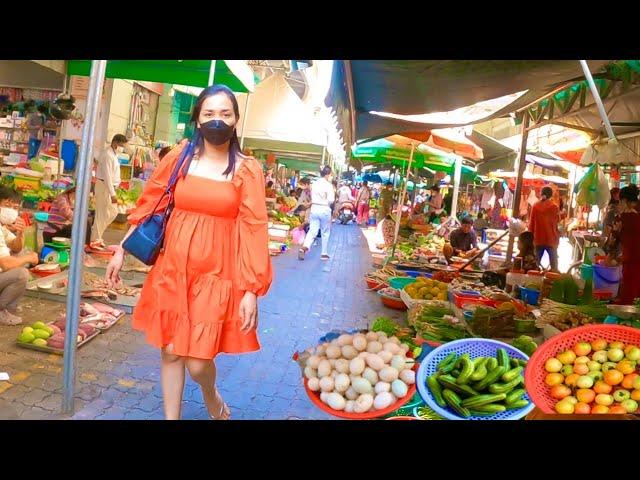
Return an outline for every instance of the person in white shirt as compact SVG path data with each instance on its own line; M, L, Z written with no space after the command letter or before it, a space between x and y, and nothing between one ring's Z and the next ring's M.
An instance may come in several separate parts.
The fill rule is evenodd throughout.
M352 194L351 188L345 182L341 182L341 185L337 192L338 198L334 210L334 216L333 214L334 219L337 218L343 203L348 202L354 203L355 199Z
M17 314L18 303L26 291L26 286L30 276L29 272L26 267L30 265L37 265L39 260L35 252L20 254L24 248L24 240L23 233L26 226L24 222L19 216L18 208L21 198L16 192L5 187L0 187L0 325L18 325L22 323L22 319Z
M104 150L97 162L95 193L95 219L92 230L91 236L92 244L96 244L99 246L105 246L103 239L103 235L105 231L118 215L116 192L121 180L120 175L120 166L118 158L118 154L124 151L124 148L127 144L127 138L121 134L116 134L113 138L110 146Z
M320 229L322 240L322 247L321 260L329 260L328 249L328 244L330 235L331 219L332 214L330 205L335 201L335 193L334 188L331 182L333 176L332 171L330 166L325 166L321 171L321 178L314 182L311 189L310 227L302 247L300 248L298 256L299 260L304 260L306 252L308 252Z

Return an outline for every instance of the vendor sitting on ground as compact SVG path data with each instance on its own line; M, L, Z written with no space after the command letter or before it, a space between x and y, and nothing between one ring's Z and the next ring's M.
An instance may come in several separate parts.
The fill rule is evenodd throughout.
M395 215L387 214L383 220L378 223L376 230L376 248L380 249L384 249L389 247L393 245L393 243L395 232Z
M71 238L72 232L73 210L75 203L76 186L72 185L54 199L49 214L47 224L43 231L43 238L46 243L51 243L54 237L58 237ZM91 230L91 222L88 221L85 241L85 245L90 244Z
M477 240L477 236L473 228L473 220L467 216L461 219L461 227L450 233L449 242L444 248L443 253L448 261L452 256L470 257L476 254L479 250Z
M518 257L522 258L522 267L525 272L532 270L538 270L540 269L535 251L533 232L527 231L519 235L518 240Z
M12 190L5 187L0 187L0 325L17 325L23 322L17 314L18 303L26 291L26 286L30 276L28 271L25 267L38 264L38 255L34 252L18 255L24 249L24 239L23 235L26 225L19 216L18 208L20 203L20 196Z

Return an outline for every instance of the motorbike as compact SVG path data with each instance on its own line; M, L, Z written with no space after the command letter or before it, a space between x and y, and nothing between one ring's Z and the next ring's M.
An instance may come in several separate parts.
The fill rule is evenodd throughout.
M338 218L339 222L343 225L345 225L351 221L354 221L356 216L355 213L355 205L351 202L344 202L341 206L339 211Z

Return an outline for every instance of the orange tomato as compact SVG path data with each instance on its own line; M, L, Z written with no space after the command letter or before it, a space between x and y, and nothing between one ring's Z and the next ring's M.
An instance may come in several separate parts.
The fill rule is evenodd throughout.
M640 402L640 390L636 389L631 392L631 399L636 401Z
M612 390L612 386L604 382L605 381L598 380L595 384L593 390L598 394L609 394Z
M623 380L624 379L624 375L619 371L615 369L612 369L604 373L604 380L607 384L612 386L620 384Z
M590 344L586 342L580 342L575 345L574 344L573 350L577 356L585 356L589 354L591 352L592 348Z
M625 409L620 405L615 405L611 407L610 406L609 413L612 414L625 414L627 413Z
M629 360L623 360L619 362L618 362L615 368L619 371L624 375L632 374L635 370L635 364Z
M552 387L556 385L562 384L564 380L564 376L562 374L558 373L549 373L545 378L545 382L548 386Z
M567 386L575 386L577 381L580 376L576 373L572 373L565 378L564 381Z
M591 414L605 414L609 413L609 409L607 406L601 405L595 405L591 410Z
M614 403L614 399L612 395L606 394L598 394L595 400L596 404L600 405L609 406L613 404Z
M617 349L624 350L625 346L626 345L622 342L616 341L609 344L609 346L610 349Z
M593 351L597 351L604 350L607 348L607 341L603 339L598 339L591 342L591 346L593 350Z
M596 394L592 389L578 389L576 393L576 396L579 402L582 403L590 404L591 403L595 400Z
M559 400L563 399L568 396L571 395L571 391L567 386L563 385L554 385L556 386L552 387L550 393L552 397Z
M625 376L622 382L622 386L623 388L628 390L632 390L635 378L639 376L637 373L632 373L625 375Z
M583 402L578 402L574 407L574 413L577 414L590 414L591 412L591 408L588 404Z
M634 345L630 344L625 347L623 351L624 351L625 355L628 355L632 348L637 347Z
M582 363L580 364L576 364L573 369L573 373L580 375L586 375L590 371L588 366L586 364Z

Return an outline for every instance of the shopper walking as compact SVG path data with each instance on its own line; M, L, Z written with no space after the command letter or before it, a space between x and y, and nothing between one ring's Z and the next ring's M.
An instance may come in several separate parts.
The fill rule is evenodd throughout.
M364 181L361 188L358 193L356 202L357 206L357 223L360 225L366 225L369 217L369 205L371 194L367 181Z
M255 158L242 156L236 130L239 114L238 102L231 90L222 85L212 85L198 96L191 118L196 127L191 143L184 142L169 153L148 182L135 210L128 218L134 226L151 214L166 188L180 155L184 155L185 165L175 188L175 207L166 228L164 249L147 278L133 316L133 328L144 331L148 342L161 350L161 378L166 419L179 419L185 379L185 367L201 388L207 409L213 419L229 419L230 411L216 387L216 368L214 360L219 353L236 354L259 351L260 347L257 335L258 316L257 297L267 294L272 280L272 270L268 247L268 220L265 199L265 183L261 165ZM119 284L124 252L120 246L108 266L107 279L110 285Z
M330 236L331 220L331 205L335 199L335 191L332 184L332 171L330 166L324 166L321 172L321 178L315 181L311 188L311 197L312 203L310 211L310 227L302 247L299 250L298 256L299 260L304 260L306 252L308 252L319 231L321 232L322 244L321 260L329 260L328 249L328 244Z
M529 225L529 231L533 233L538 263L540 263L545 252L548 252L550 268L554 271L558 271L558 261L557 250L559 243L559 233L558 228L560 220L558 205L552 201L553 192L550 187L544 187L541 192L542 198L532 208Z
M115 134L109 147L105 149L98 159L96 175L95 194L95 219L91 235L92 243L103 247L105 246L103 236L105 231L118 215L116 191L121 181L120 174L120 166L117 154L123 152L127 142L127 138L121 134Z

